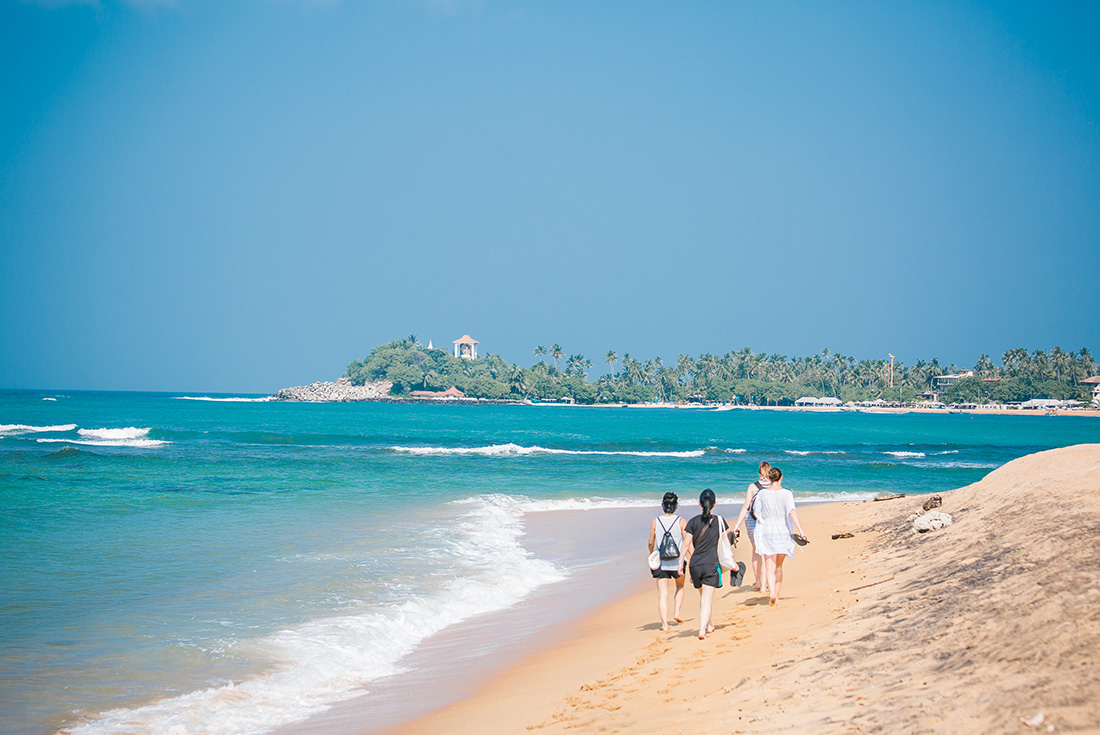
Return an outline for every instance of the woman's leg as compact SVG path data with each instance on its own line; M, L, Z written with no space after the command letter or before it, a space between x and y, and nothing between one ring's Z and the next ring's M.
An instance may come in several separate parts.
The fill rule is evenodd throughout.
M763 558L756 550L753 546L752 560L752 564L754 576L753 588L758 591L767 589L763 576Z
M783 577L783 565L786 554L776 554L775 559L774 582L772 582L770 604L775 605L778 601L779 595Z
M667 608L667 598L668 578L659 578L656 580L658 592L658 611L661 622L661 631L668 631Z
M767 555L764 557L765 577L765 584L766 588L773 591L773 595L772 600L774 605L775 576L776 572L776 555Z
M712 599L716 588L704 584L700 589L700 616L699 639L705 639L707 633L712 632L714 628L711 623Z
M681 610L685 595L685 583L686 575L682 574L675 579L675 603L673 619L678 623L682 623Z

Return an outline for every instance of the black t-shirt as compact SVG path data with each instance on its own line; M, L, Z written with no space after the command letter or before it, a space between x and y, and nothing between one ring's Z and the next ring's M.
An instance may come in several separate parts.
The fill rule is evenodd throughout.
M690 563L693 566L704 564L714 564L718 563L717 548L719 537L719 518L716 514L712 514L711 519L706 522L701 515L694 517L687 522L685 531L692 535L694 548Z

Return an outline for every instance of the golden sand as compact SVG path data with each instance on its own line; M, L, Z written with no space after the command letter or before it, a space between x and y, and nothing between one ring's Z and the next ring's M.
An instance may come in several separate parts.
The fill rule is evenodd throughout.
M942 511L953 515L953 525L924 534L913 532L910 518L928 497L803 507L798 511L812 543L788 560L782 602L774 608L747 587L720 590L715 598L716 632L703 642L696 638L697 593L689 587L684 624L660 633L653 589L617 602L588 619L562 622L576 628L576 636L498 673L476 696L404 726L405 735L448 733L817 733L955 733L1100 732L1100 478L1100 445L1083 445L1036 454L1011 462L975 484L944 494ZM832 533L853 532L854 538L831 540Z

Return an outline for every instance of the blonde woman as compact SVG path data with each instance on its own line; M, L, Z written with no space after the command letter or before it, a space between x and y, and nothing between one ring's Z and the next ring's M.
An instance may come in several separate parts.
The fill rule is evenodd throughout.
M770 592L770 605L775 606L778 602L783 579L783 564L787 556L793 553L795 543L792 537L792 526L805 538L795 507L793 493L782 486L782 471L775 467L769 469L769 486L760 490L754 507L758 518L754 534L758 553L764 558L765 583Z
M767 592L767 588L763 576L763 557L757 552L755 538L755 530L757 522L753 508L758 492L770 485L769 472L771 468L770 462L762 461L758 469L758 480L748 486L743 506L733 527L735 536L740 537L740 524L744 521L746 532L752 548L752 556L751 563L754 575L752 586L753 590Z

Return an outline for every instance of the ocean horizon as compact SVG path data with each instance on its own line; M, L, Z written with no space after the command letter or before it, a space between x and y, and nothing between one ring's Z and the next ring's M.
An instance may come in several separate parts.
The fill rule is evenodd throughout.
M0 733L217 733L223 735L273 732L354 698L369 707L372 688L430 663L415 654L437 635L540 599L549 601L567 584L599 599L602 576L591 565L643 547L647 526L615 529L594 560L589 522L554 524L560 543L528 533L540 512L633 509L627 518L641 518L668 491L677 492L688 517L702 488L715 489L723 514L734 516L761 459L781 467L799 503L865 499L888 493L934 493L965 486L1015 458L1047 449L1100 440L1100 423L1091 417L835 413L558 407L511 405L275 402L259 395L30 391L2 391L0 395L0 495L3 505L0 611L0 695L5 711ZM637 576L647 574L639 552Z

